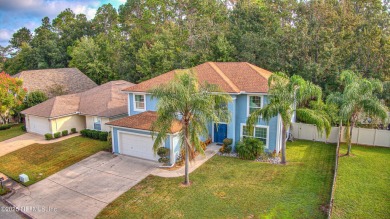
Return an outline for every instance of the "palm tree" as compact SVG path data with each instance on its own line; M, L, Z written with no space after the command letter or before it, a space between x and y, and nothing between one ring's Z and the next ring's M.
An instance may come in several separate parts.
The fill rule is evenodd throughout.
M369 116L374 117L378 117L384 121L387 117L387 111L386 106L384 106L376 96L375 92L381 92L383 88L381 82L377 80L367 79L363 78L352 71L347 70L342 72L340 76L340 79L344 88L342 93L338 92L332 93L328 97L326 102L333 103L339 107L339 115L341 119L347 122L347 132L346 132L348 147L347 155L351 155L351 138L354 125L355 126L358 119L361 114L365 113Z
M314 109L302 108L301 105L306 105L313 100L321 101L322 92L320 87L306 81L299 76L295 75L290 78L285 74L280 72L278 72L271 75L268 80L269 90L269 102L266 106L251 113L247 121L247 128L252 129L260 117L267 121L276 116L280 115L282 122L282 158L281 163L286 165L286 143L287 131L292 121L292 114L295 112L299 119L304 122L317 125L315 126L321 135L325 129L327 137L330 133L331 126L327 115ZM250 134L254 132L250 130Z
M158 118L154 123L152 128L158 132L153 146L155 152L164 143L172 125L176 122L180 122L182 128L178 133L180 138L181 146L185 151L185 178L184 185L190 185L188 169L190 160L194 159L195 155L195 150L203 154L204 152L200 144L199 136L203 136L207 138L209 135L207 125L210 121L217 123L221 121L228 122L230 118L226 105L231 101L230 95L224 93L215 85L206 83L200 84L197 80L193 71L184 70L176 74L174 79L168 83L150 90L151 98L158 98L157 110ZM153 131L154 135L157 133Z

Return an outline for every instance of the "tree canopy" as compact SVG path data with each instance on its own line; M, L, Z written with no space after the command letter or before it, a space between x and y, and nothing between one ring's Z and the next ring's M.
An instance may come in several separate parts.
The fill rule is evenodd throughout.
M88 21L84 14L75 14L70 8L61 12L51 21L46 16L42 21L42 25L31 34L27 28L23 28L16 32L9 43L18 50L5 61L3 68L11 74L28 69L53 68L73 66L77 67L99 84L114 79L122 79L134 82L139 82L174 69L182 69L189 68L207 61L246 61L273 72L280 71L292 75L299 75L304 79L320 85L326 95L337 90L342 85L339 79L342 70L349 69L359 73L364 77L390 81L390 47L389 28L390 16L386 1L376 0L361 1L357 0L338 1L256 0L228 1L218 0L175 1L169 0L138 1L128 0L116 10L111 4L104 4L98 9L94 18Z

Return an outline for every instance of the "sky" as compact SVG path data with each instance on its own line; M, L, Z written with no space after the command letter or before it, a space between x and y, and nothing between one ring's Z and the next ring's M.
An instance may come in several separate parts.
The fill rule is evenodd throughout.
M79 14L81 13L86 15L88 19L92 19L100 6L104 4L111 3L116 9L127 0L49 0L0 0L0 45L5 46L9 44L9 41L13 34L19 29L23 27L29 28L32 33L36 27L40 26L42 18L48 16L51 20L56 17L59 13L69 7L74 13Z

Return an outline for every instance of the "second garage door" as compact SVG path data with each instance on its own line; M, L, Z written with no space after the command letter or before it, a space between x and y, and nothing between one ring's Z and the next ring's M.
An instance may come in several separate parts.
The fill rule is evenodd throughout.
M120 154L122 154L141 158L151 160L157 161L158 160L158 156L154 154L153 148L153 144L154 142L151 136L147 135L140 135L124 133L119 133L119 146Z

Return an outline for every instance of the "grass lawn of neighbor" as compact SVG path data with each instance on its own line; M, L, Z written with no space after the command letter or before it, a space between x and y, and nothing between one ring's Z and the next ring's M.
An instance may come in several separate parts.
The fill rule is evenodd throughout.
M149 176L110 204L99 214L98 218L231 218L257 218L261 217L282 218L327 218L322 209L329 204L335 157L335 145L308 141L296 141L287 145L287 155L288 165L286 166L242 160L234 158L215 156L191 174L189 179L194 183L188 188L181 186L184 177L174 178L164 178Z
M21 128L22 125L23 127L23 124L18 124L13 126L9 129L4 130L0 130L0 142L21 135L25 133Z
M339 158L339 164L334 201L334 206L332 212L332 218L390 218L390 148L363 146L358 146L352 145L352 152L353 156L344 156ZM340 150L340 154L345 154L347 150L347 146L343 145Z
M30 180L24 185L30 185L47 177L75 163L100 151L110 148L108 142L95 140L78 136L61 141L49 144L33 144L0 157L0 172L1 172L17 181L19 174L24 173L28 175Z

